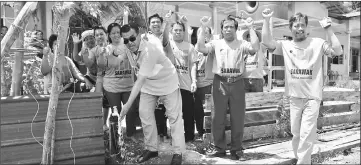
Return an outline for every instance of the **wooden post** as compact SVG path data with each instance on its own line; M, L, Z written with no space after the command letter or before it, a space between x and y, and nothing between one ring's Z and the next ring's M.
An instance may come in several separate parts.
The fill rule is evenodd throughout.
M13 68L12 76L12 80L10 96L17 96L21 95L22 79L23 71L23 58L24 52L20 51L21 52L15 52L15 62ZM15 47L18 48L24 48L24 31L23 31L18 34L20 36L17 39L15 43ZM18 15L21 9L24 5L26 3L19 1L18 2L14 2L14 15ZM24 25L20 28L23 29L24 29L25 25Z
M47 115L45 123L44 139L43 143L43 147L42 160L41 164L51 165L54 161L55 132L55 124L56 110L57 108L59 95L62 91L61 87L62 78L61 74L63 73L62 68L59 64L59 60L58 57L60 53L64 53L66 41L66 37L68 34L69 22L70 16L74 13L71 11L72 7L72 3L67 2L67 4L63 3L56 4L53 11L55 16L55 21L59 21L60 24L57 27L57 32L58 36L57 43L59 43L55 47L54 61L52 69L52 86Z
M5 76L4 65L3 67L4 56L8 56L8 51L9 53L10 48L14 42L19 36L23 29L20 27L24 27L28 22L29 18L34 11L36 10L37 2L27 2L21 10L12 24L9 28L9 30L1 41L1 51L0 55L1 59L1 89L6 89Z

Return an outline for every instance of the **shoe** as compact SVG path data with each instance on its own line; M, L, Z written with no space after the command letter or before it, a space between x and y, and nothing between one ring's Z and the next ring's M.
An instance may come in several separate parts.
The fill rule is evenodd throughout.
M243 161L247 160L244 158L244 154L242 150L240 152L239 150L237 154L237 151L230 151L231 155L231 159L234 160L238 160Z
M173 159L172 157L171 165L181 165L182 163L182 155L180 154L173 154Z
M144 150L142 154L142 155L139 156L137 160L137 163L142 163L150 159L158 156L158 151L154 151Z
M225 157L226 156L226 152L224 151L216 151L216 152L209 154L208 155L208 156L213 157Z

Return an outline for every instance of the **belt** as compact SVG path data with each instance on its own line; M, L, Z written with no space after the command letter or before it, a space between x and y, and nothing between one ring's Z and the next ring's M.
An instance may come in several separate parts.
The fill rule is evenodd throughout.
M228 83L233 83L238 81L242 79L242 77L241 76L233 77L225 77L218 75L216 75L220 80Z

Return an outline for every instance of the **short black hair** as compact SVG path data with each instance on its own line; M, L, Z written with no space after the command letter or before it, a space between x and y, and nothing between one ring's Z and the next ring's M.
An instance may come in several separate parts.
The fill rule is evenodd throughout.
M308 16L299 12L290 17L289 22L289 28L291 29L293 25L293 23L297 20L302 19L300 18L304 18L306 25L307 27L308 25Z
M224 23L226 21L233 21L235 26L236 31L238 28L238 21L237 21L230 15L228 16L224 19L221 21L221 29L223 29Z
M139 32L139 28L136 24L132 23L129 24L126 24L122 26L120 32L121 30L121 35L123 33L127 33L128 32L132 29L134 29L137 35Z
M153 15L148 18L148 23L149 25L152 18L156 18L160 19L161 23L163 23L163 18L159 16L160 15L156 13L156 14Z
M103 30L104 32L105 33L106 33L106 29L102 26L94 26L93 29L94 31L93 32L95 37L95 31L99 29Z
M56 34L51 34L48 41L49 46L52 52L54 53L53 43L57 40L58 35Z
M185 30L185 25L181 22L178 21L174 23L171 25L172 29L174 25L177 24L182 26L184 32Z
M115 27L119 27L120 31L121 30L121 26L117 23L112 23L108 25L107 29L108 35L108 39L109 43L112 43L112 41L109 35L110 35L111 30Z
M40 30L34 30L38 33L42 33L42 34L44 33Z

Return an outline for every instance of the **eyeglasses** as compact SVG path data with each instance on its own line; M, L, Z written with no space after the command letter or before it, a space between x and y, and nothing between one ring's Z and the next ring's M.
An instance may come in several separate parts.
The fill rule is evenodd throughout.
M123 38L124 40L124 44L128 44L130 40L132 42L133 42L137 39L136 38L135 36L131 36L128 40L128 38Z

